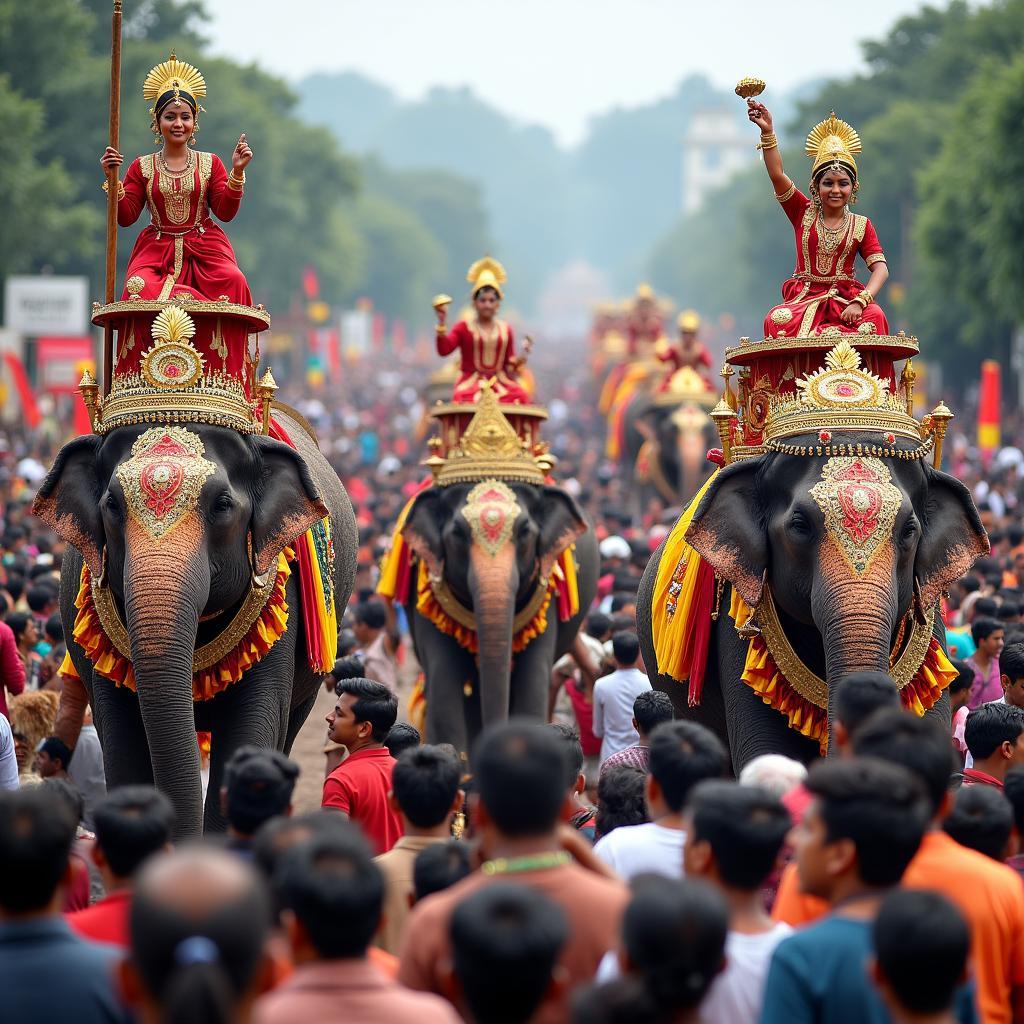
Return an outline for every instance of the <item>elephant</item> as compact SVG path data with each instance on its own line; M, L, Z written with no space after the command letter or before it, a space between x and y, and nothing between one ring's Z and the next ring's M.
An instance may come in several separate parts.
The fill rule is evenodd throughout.
M287 583L288 624L278 641L235 682L208 699L193 700L193 652L221 634L224 622L277 567L279 553L325 516L330 515L334 557L324 580L339 610L346 605L355 579L356 525L349 497L299 416L281 409L274 414L296 447L260 434L243 434L223 426L155 427L145 423L72 439L61 449L38 494L34 511L70 546L61 572L61 611L72 661L87 690L101 742L108 786L154 782L175 805L177 839L199 834L204 822L196 730L212 733L210 774L205 806L206 829L224 829L218 797L224 766L238 746L250 744L287 751L312 708L322 677L308 666L299 575L293 571ZM137 690L117 685L97 673L72 634L83 559L95 585L107 588L127 635ZM176 522L167 530L147 520L154 488L135 455L139 444L166 431L186 454Z
M434 581L443 581L443 592L474 616L479 652L476 656L417 609L416 588L408 595L397 595L405 607L417 656L425 676L427 741L450 742L461 752L468 752L481 729L515 715L545 720L551 668L555 660L570 648L596 592L598 554L594 533L574 499L558 486L489 480L428 487L413 500L401 534ZM559 621L554 598L549 606L543 631L517 652L512 651L516 616L534 605L558 558L574 543L580 610L566 621ZM490 530L488 515L502 520L499 535Z
M786 637L801 661L827 684L829 723L836 683L855 670L891 671L891 653L898 644L909 612L922 624L948 586L988 550L987 537L969 491L962 483L918 458L861 459L878 482L882 499L870 542L875 546L867 566L856 572L843 553L844 538L828 514L825 494L836 469L855 460L812 454L821 442L811 434L793 438L790 453L771 451L726 466L708 486L693 514L685 539L728 585L718 597L720 613L712 623L707 673L699 706L688 707L687 687L659 670L653 639L652 616L656 576L667 541L654 553L639 587L637 613L643 658L658 686L672 697L678 716L696 720L714 730L729 747L735 772L760 753L781 753L805 762L818 755L818 745L790 727L785 715L769 706L741 679L747 646L728 613L731 587L753 609L769 596ZM878 435L865 431L842 436L847 450L878 448ZM946 693L929 713L949 715ZM934 615L934 635L944 644L942 622Z

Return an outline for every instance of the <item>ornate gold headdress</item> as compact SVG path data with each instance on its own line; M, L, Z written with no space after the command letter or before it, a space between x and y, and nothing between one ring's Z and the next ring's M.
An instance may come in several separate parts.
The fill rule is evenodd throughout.
M471 294L475 297L478 291L484 287L494 288L500 298L504 298L501 286L507 281L507 274L501 263L489 256L485 256L472 264L467 273L467 281L472 285Z
M831 165L836 168L844 165L857 173L857 165L854 157L861 152L862 147L859 135L851 125L836 117L833 110L828 118L815 125L807 136L805 152L812 160L812 178L824 165Z
M178 61L173 50L168 60L154 67L146 77L143 87L144 98L153 104L149 112L159 117L160 111L167 103L184 99L196 111L200 109L199 100L206 95L206 85L204 77L196 67L190 64Z
M700 318L697 312L691 309L683 310L678 316L677 321L678 328L683 332L694 333L698 331L700 327Z

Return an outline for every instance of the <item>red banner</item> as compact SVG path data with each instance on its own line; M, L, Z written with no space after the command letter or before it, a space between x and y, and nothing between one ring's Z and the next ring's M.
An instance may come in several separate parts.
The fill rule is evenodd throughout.
M1001 445L1000 425L1001 421L1001 366L996 360L987 360L982 363L980 380L977 440L983 463L986 467L992 457Z
M11 352L4 352L3 356L5 364L18 394L22 414L25 423L29 428L34 429L38 427L41 421L41 417L24 365L19 357Z

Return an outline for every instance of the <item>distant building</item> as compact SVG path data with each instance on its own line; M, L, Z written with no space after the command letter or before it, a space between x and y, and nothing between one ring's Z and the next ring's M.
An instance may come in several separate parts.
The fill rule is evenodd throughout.
M708 192L724 184L734 173L751 165L757 157L755 149L756 139L732 107L712 106L695 111L683 140L682 171L682 211L689 214L699 208Z

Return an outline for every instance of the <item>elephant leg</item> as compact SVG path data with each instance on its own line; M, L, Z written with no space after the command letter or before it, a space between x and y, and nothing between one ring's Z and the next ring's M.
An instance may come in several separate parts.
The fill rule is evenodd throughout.
M103 754L105 776L108 789L126 785L153 785L154 779L150 752L136 694L124 687L118 687L104 678L94 676L91 697L94 719Z
M426 705L426 742L431 743L452 743L460 753L467 753L481 726L479 691L479 674L474 657L451 637L442 633L430 622L407 607L416 655L424 673Z
M547 722L548 698L556 643L558 624L553 609L549 615L547 627L544 633L532 641L525 649L514 656L510 693L510 715L529 718L542 722Z

